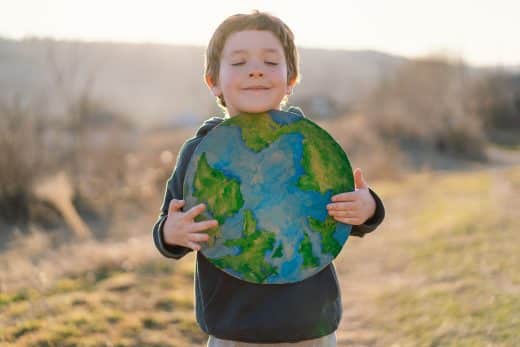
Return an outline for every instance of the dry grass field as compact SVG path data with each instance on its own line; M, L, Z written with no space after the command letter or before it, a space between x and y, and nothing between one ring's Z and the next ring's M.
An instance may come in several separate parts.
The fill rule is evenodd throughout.
M377 231L363 238L350 238L335 263L341 284L344 314L338 333L338 346L520 346L520 241L518 215L520 204L520 165L457 171L426 171L406 174L397 179L370 181L385 203L388 217ZM35 229L31 234L17 236L0 255L0 346L203 346L207 337L199 329L194 319L193 298L194 258L192 254L177 262L161 257L152 244L151 233L154 216L143 216L124 226L139 231L128 238L58 242L50 235Z

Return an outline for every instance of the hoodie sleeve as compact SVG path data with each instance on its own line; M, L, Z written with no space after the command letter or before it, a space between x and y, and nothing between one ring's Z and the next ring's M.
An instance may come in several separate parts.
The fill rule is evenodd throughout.
M166 190L164 196L160 214L153 228L153 237L155 245L162 255L169 258L179 259L181 258L192 250L190 248L178 245L167 244L164 240L163 227L168 215L169 205L172 199L183 199L183 182L189 160L196 146L195 140L188 140L180 150L175 167L172 174L166 184Z
M373 231L381 224L384 219L385 215L385 209L381 199L379 197L373 190L369 188L369 190L376 203L376 208L373 216L367 220L364 224L358 225L353 225L350 235L361 237L364 237L364 235Z
M184 143L178 155L175 167L171 175L166 184L166 188L160 213L156 222L153 228L153 236L154 244L162 255L169 258L180 259L193 249L184 246L168 244L164 241L163 228L168 215L169 205L172 199L183 199L183 184L188 164L197 146L206 134L214 127L224 120L218 117L213 117L205 122L197 131L196 136L190 139Z

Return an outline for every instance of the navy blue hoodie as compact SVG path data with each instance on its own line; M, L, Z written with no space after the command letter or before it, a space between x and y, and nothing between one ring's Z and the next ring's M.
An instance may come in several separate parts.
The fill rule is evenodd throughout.
M227 274L210 263L201 252L197 252L195 277L196 317L199 325L206 333L223 339L255 343L271 343L294 342L322 337L336 331L342 315L342 307L340 290L334 267L332 263L313 276L302 281L289 284L254 284L240 280ZM169 203L173 199L183 199L183 183L187 167L195 148L209 131L225 119L214 117L204 122L194 137L186 141L180 150L174 170L166 185L166 190L160 214L153 228L154 243L162 255L169 258L180 259L192 249L165 243L163 236L163 226L168 214ZM361 237L377 228L384 218L385 212L383 204L377 194L369 189L376 202L376 212L365 224L352 227L350 235ZM289 111L304 116L298 108L290 108Z

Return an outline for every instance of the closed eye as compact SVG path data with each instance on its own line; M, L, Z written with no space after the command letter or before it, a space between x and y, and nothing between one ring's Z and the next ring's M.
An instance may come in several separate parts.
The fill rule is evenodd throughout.
M270 62L266 61L265 63L269 65L272 65L275 66L279 64L275 62Z
M245 64L245 62L239 62L231 64L233 66L237 66Z

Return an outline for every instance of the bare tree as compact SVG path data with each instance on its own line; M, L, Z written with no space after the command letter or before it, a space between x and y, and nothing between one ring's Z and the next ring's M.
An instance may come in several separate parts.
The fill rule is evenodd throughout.
M68 43L61 48L57 43L52 43L47 48L47 57L52 80L58 94L65 106L66 117L63 136L68 139L68 146L66 160L72 186L76 195L94 201L99 208L100 213L111 213L117 209L116 200L120 199L121 193L127 172L126 168L125 155L135 143L134 125L127 117L111 109L110 105L98 101L94 95L94 89L101 67L99 60L92 59L93 53L87 54L81 43Z
M59 45L54 41L50 41L46 48L48 66L53 85L60 100L64 103L66 115L66 127L71 137L70 145L68 148L68 160L70 167L73 185L76 189L82 174L80 161L84 159L86 153L85 149L88 145L86 142L87 122L88 112L92 97L92 92L96 79L96 65L88 67L83 61L85 53L81 51L80 43L75 42L62 45L64 52L59 52Z

